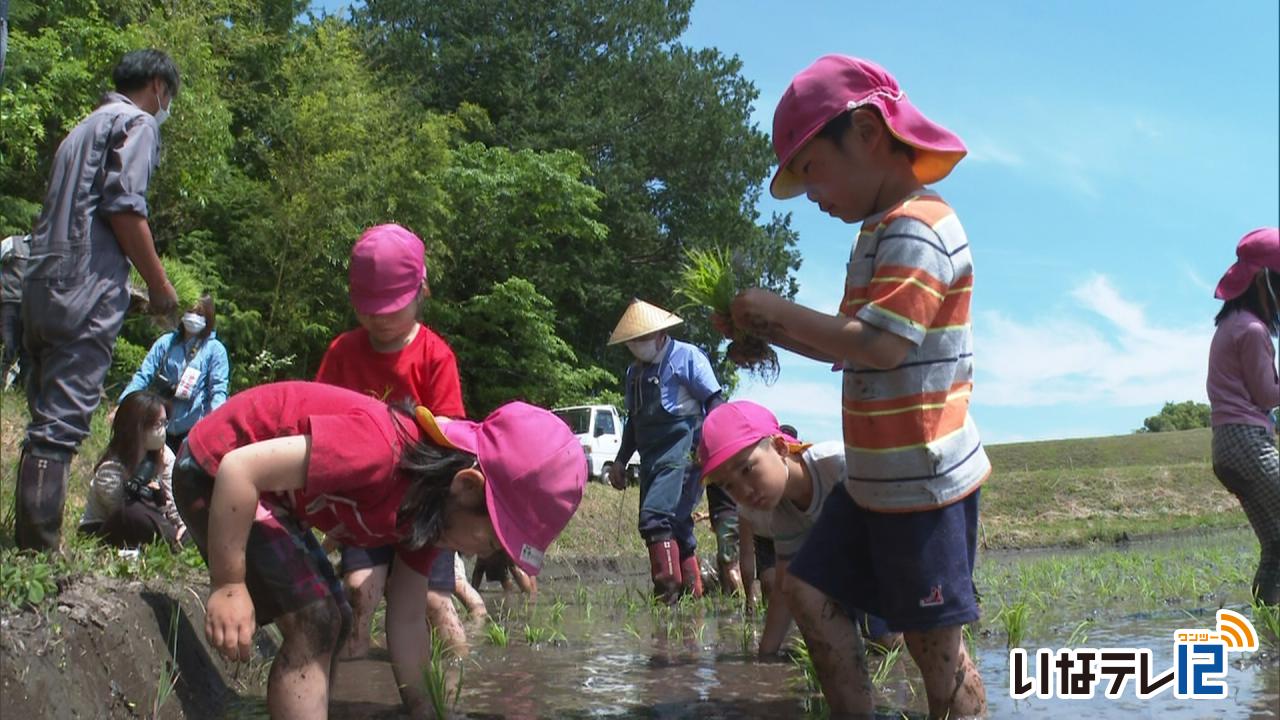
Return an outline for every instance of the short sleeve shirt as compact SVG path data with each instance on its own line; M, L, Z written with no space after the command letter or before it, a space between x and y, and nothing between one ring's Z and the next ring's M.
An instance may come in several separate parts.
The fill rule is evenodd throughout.
M973 266L968 239L953 210L938 195L924 189L885 212L865 220L851 254L840 313L910 341L911 347L900 366L886 369L845 364L843 391L843 425L849 474L847 489L860 506L883 512L909 512L938 508L963 499L984 481L991 468L976 427L968 411L974 368L970 310L973 282Z
M651 377L659 377L663 408L669 413L679 416L701 415L707 400L721 389L710 362L700 349L691 344L669 338L661 358L653 363L634 362L628 367L625 394L625 405L629 411L634 411L636 402L634 387L637 381L644 381Z
M316 381L351 389L391 404L408 404L424 406L434 414L457 419L466 417L456 356L445 340L426 326L419 324L416 336L406 347L396 352L382 353L374 349L364 328L358 328L339 335L330 345L317 372Z
M739 504L739 514L750 522L754 534L774 539L777 556L788 560L796 554L816 522L823 506L833 489L845 481L846 473L844 445L837 440L813 445L801 452L801 460L810 475L812 498L808 508L800 508L784 497L772 511L762 511Z
M193 458L209 474L216 477L222 458L231 450L269 439L308 434L312 440L304 487L293 491L263 494L262 501L274 510L286 512L308 526L318 528L342 543L363 547L396 546L401 559L423 575L427 575L436 550L430 546L415 550L405 547L397 527L397 511L409 484L397 467L404 443L418 441L422 435L412 419L393 415L391 409L382 402L353 391L319 383L285 382L256 387L235 395L194 427L188 439Z

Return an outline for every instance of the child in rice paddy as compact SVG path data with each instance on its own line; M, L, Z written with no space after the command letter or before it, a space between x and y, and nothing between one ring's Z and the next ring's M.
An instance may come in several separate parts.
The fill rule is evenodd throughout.
M741 525L757 538L772 538L776 550L774 586L784 595L787 591L787 566L803 544L832 491L843 483L846 473L843 443L804 444L782 431L770 410L749 401L732 401L713 409L706 419L698 452L706 483L722 488L737 501ZM782 598L776 597L768 605L758 653L763 657L779 653L792 619ZM865 635L884 648L900 644L902 636L889 632L883 621L848 607L845 612L858 623Z
M1210 348L1207 387L1212 413L1214 471L1222 484L1238 498L1261 544L1260 562L1252 584L1252 592L1259 601L1272 605L1280 604L1280 453L1277 449L1277 429L1269 415L1280 403L1280 380L1273 340L1280 328L1280 229L1273 227L1257 229L1244 236L1237 246L1237 260L1219 282L1214 296L1225 302L1215 319L1216 331Z
M532 576L539 572L547 546L561 533L580 503L586 479L581 446L565 424L548 411L518 402L503 405L481 422L439 421L423 407L412 414L356 392L320 383L286 382L260 386L237 394L195 426L178 455L173 480L175 502L209 568L211 585L205 627L209 643L229 660L250 660L255 626L275 622L284 637L268 676L267 705L272 717L326 718L331 671L351 620L351 611L338 578L310 528L314 527L345 544L361 547L394 546L395 558L387 589L387 635L392 667L403 701L414 718L431 713L422 678L432 653L425 617L429 569L441 548L482 555L505 549Z
M841 608L851 606L878 615L903 636L924 681L931 717L978 716L986 711L986 690L962 640L962 627L980 616L973 587L980 488L992 469L968 409L973 373L973 349L969 313L974 273L969 241L953 209L928 185L944 179L967 152L960 138L919 112L888 71L867 60L828 54L794 77L775 110L772 139L779 164L769 190L780 200L803 195L841 222L862 224L846 268L845 293L835 315L807 308L761 288L742 291L731 301L731 326L803 355L843 368L842 420L849 477L831 493L812 532L788 568L791 606L812 654L825 697L834 714L866 715L872 712L871 686L859 635Z
M422 305L429 296L424 244L414 233L397 224L384 224L368 228L352 247L349 270L349 296L360 327L343 333L332 341L320 364L315 381L348 388L394 404L405 403L426 408L439 418L466 418L456 357L446 341L419 320ZM354 616L353 627L341 655L347 659L365 657L370 646L373 614L382 600L393 555L393 547L371 548L343 546L341 550L341 573ZM456 590L453 551L440 551L429 575L427 621L455 655L464 656L468 651L465 633L452 600Z

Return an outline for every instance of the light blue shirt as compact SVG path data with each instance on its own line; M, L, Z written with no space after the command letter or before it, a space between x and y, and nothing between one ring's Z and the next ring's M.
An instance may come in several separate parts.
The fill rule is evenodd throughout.
M213 332L202 344L188 366L199 370L199 376L188 399L173 398L168 429L170 435L186 434L199 419L218 407L227 399L229 382L229 364L226 349ZM179 331L164 334L154 343L140 367L120 396L121 400L131 393L147 389L162 369L164 376L176 383L188 365L186 355L196 338L182 342Z
M660 358L653 363L633 362L627 369L625 387L625 405L629 413L634 412L636 399L633 395L635 372L642 372L642 380L655 376L659 377L663 409L669 413L680 416L700 415L704 412L706 400L722 389L705 354L694 345L668 337Z

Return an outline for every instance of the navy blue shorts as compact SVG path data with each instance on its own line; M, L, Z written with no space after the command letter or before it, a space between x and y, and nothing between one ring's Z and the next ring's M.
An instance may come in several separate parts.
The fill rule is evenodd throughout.
M345 575L357 570L367 569L391 564L395 553L393 545L374 548L366 548L344 545L341 550L341 573ZM428 587L432 590L446 591L452 593L455 587L455 551L442 549L438 553L430 569L428 577Z
M842 485L831 492L814 527L787 571L848 608L857 608L884 619L891 631L920 631L962 625L980 617L972 580L976 548L978 512L980 490L946 507L921 512L879 513L857 506Z

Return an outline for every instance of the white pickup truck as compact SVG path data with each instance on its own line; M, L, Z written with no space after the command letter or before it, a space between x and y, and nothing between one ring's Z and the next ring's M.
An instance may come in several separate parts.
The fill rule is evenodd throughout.
M607 476L621 445L623 423L619 411L613 405L585 405L559 408L553 410L570 428L582 444L588 465L589 476L607 483ZM629 482L638 482L639 472L639 454L633 454L627 464Z

